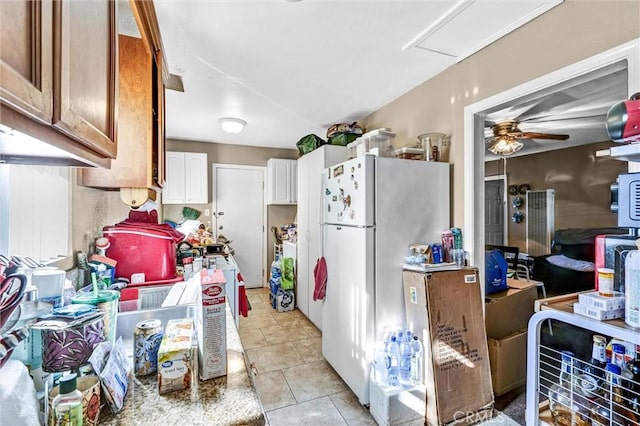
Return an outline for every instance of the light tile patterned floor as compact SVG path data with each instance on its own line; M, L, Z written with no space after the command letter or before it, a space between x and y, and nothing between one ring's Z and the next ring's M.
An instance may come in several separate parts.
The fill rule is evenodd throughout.
M240 317L239 333L252 370L257 391L267 416L267 421L271 426L292 425L345 425L356 426L376 424L366 408L361 405L353 393L323 358L321 350L321 332L298 310L279 313L270 306L268 288L247 289L247 294L252 308L247 318ZM508 425L518 426L518 423L501 413L481 425Z
M321 349L321 332L298 310L279 313L270 306L268 288L247 289L247 294L252 308L247 318L241 317L239 330L241 339L253 371L256 388L271 426L288 425L376 425L366 408L362 407L355 396L322 356Z

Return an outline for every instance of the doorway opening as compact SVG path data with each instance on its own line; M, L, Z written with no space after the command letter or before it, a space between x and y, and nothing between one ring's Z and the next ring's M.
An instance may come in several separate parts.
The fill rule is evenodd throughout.
M478 265L481 277L484 273L485 219L485 165L487 148L485 143L487 116L501 110L524 105L536 99L541 99L556 92L565 90L577 82L589 84L589 76L606 79L609 70L615 70L609 74L618 73L622 68L624 75L623 99L640 90L640 40L635 40L559 70L466 107L464 111L464 210L465 248L469 253L471 264ZM546 105L544 112L551 114L559 112L556 105ZM574 112L580 113L578 101ZM602 127L604 127L604 117L600 117Z

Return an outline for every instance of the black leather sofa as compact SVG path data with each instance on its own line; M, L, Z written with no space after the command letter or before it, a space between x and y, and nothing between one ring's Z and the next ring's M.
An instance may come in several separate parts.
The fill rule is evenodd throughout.
M628 234L628 228L576 228L574 229L563 229L555 231L552 246L552 253L534 258L532 270L532 279L543 282L548 296L564 294L593 289L595 284L595 271L584 272L568 269L551 264L547 260L549 256L560 254L572 259L595 262L595 236L603 234Z

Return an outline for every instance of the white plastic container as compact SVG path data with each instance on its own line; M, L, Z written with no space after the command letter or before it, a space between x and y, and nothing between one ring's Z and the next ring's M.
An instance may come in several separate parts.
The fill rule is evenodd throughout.
M395 157L395 150L393 144L396 134L391 132L389 128L380 128L364 134L353 142L347 145L350 157L358 157L367 154L367 153L379 156L391 157Z
M38 268L33 271L32 276L32 284L38 288L38 299L46 303L51 303L54 307L58 307L62 305L64 285L66 276L65 271L55 268Z

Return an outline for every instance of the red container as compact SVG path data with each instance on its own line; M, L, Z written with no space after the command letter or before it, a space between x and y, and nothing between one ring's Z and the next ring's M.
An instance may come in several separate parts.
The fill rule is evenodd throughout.
M106 253L107 257L117 260L116 276L131 279L131 275L135 273L144 273L146 282L172 279L176 277L176 246L175 235L165 230L155 229L153 225L147 227L143 225L139 226L129 224L125 226L108 226L103 228L103 236L109 239L110 245Z

